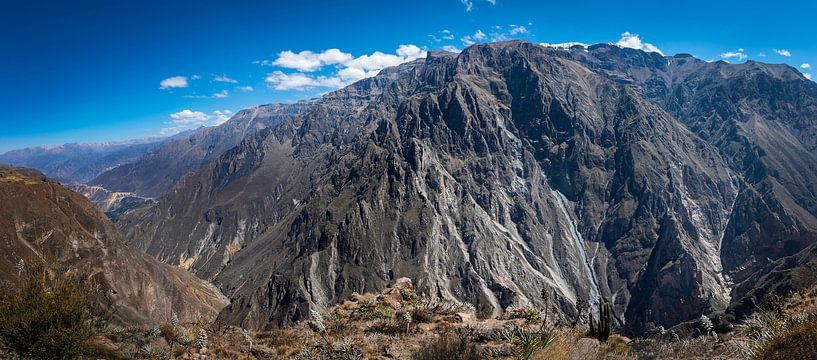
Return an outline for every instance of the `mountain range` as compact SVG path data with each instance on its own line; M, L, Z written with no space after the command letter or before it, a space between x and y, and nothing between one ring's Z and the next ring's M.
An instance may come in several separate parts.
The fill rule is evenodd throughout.
M785 295L814 284L817 234L817 86L791 67L750 61L739 64L703 61L686 54L668 56L605 44L559 47L512 41L471 46L459 53L430 51L427 57L391 68L317 99L291 104L264 105L241 111L225 124L155 143L141 155L80 180L91 187L155 199L118 214L116 225L129 249L141 250L158 260L188 270L217 286L230 302L217 315L220 322L261 330L305 319L310 308L331 306L355 292L376 292L403 276L411 278L417 290L431 298L472 303L482 316L498 315L509 306L541 305L541 289L553 292L560 311L573 317L577 300L610 300L617 323L635 334L650 324L668 327L714 313L728 320L744 316L770 295Z

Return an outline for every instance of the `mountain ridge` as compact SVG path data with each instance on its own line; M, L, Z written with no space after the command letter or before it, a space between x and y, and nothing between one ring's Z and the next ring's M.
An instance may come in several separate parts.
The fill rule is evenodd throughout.
M311 109L251 137L221 156L211 167L189 175L155 206L118 223L131 242L169 263L183 263L194 271L217 282L234 300L219 319L257 328L299 319L308 303L327 304L345 293L388 284L390 271L361 269L339 276L346 264L370 261L351 256L363 246L428 246L428 241L410 233L426 219L450 219L430 237L469 235L464 258L447 265L470 264L458 271L461 284L448 288L429 283L428 273L391 259L386 266L419 277L418 286L439 296L475 302L486 315L515 303L535 302L541 285L562 288L561 310L569 314L577 296L587 296L595 286L604 297L613 297L619 322L674 324L705 312L722 311L733 302L730 282L721 269L721 240L737 202L743 172L730 166L715 143L707 142L676 117L685 113L665 113L657 99L663 92L650 72L662 69L671 57L603 45L571 50L551 49L520 41L471 46L459 54L431 52L425 60L385 70L383 75L330 94ZM552 249L562 256L539 254L520 263L505 263L510 270L521 266L547 282L522 280L507 274L501 276L473 263L478 246L495 242L474 234L474 218L495 231L494 238L511 237L523 253ZM445 215L399 203L384 209L381 201L415 195L430 201L447 180L469 190L446 190L482 210L469 216ZM350 226L361 235L373 230L364 219L376 213L376 224L389 224L411 214L412 221L356 242L347 235L328 235ZM294 269L258 274L246 267L266 256L277 266L296 260ZM539 185L503 199L490 197L531 182ZM271 298L280 299L264 308L279 309L271 321L255 307ZM348 104L335 105L332 100L353 98L368 93L350 114ZM695 61L691 74L726 65ZM492 178L504 180L506 190L479 188ZM174 214L182 208L205 208L203 217ZM186 249L202 249L207 261L185 257ZM513 204L526 192L539 193L528 205ZM454 244L433 247L444 256L462 245ZM434 174L418 175L425 161L432 161ZM347 187L359 188L357 195L325 191ZM559 266L562 274L580 274L578 279L556 281ZM380 192L373 190L374 179L389 179ZM139 228L164 228L168 233L150 235ZM261 187L247 198L248 190L265 182L275 197ZM595 255L585 271L581 253ZM776 70L771 75L785 75L785 81L804 80ZM377 93L363 91L374 82L383 89ZM371 253L381 262L395 253ZM507 162L478 163L501 155ZM686 273L678 282L666 277L676 272ZM343 226L335 216L358 220ZM688 300L682 307L672 301L680 296ZM327 280L316 274L318 267L330 275ZM159 240L178 231L177 240ZM247 275L257 284L247 287ZM642 220L628 224L631 215ZM508 286L509 279L524 285ZM372 196L363 203L360 195ZM446 207L440 202L430 209ZM638 80L623 75L638 74ZM291 184L313 184L300 188Z

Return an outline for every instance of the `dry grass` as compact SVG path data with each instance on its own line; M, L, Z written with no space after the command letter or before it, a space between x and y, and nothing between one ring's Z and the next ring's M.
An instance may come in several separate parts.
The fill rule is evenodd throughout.
M817 360L817 322L812 321L793 327L778 334L771 339L762 346L757 354L757 358L763 360L786 360L790 359L811 360Z

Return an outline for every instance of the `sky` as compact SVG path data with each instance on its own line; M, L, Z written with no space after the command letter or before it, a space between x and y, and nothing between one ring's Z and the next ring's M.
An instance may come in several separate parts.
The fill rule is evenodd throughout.
M435 0L431 1L223 1L83 0L61 1L3 0L0 15L0 152L17 148L75 142L103 142L170 135L188 129L219 124L239 110L256 105L313 98L364 77L376 74L380 69L425 56L425 51L440 49L458 51L472 44L520 38L537 43L612 43L670 55L687 52L705 60L724 60L735 63L749 60L788 64L809 76L817 62L817 1L692 0L680 2L630 1L624 2L596 1Z

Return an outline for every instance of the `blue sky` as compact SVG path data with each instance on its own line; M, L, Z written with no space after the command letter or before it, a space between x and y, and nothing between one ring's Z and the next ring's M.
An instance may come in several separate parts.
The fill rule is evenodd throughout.
M437 0L433 1L165 1L55 1L5 0L0 15L0 151L35 145L53 145L68 142L100 142L157 136L192 127L216 124L240 109L259 104L294 101L314 97L390 65L422 56L425 49L462 48L470 43L514 38L551 43L574 41L589 43L609 42L651 49L650 45L668 55L685 51L705 60L727 59L732 62L751 60L788 64L807 74L813 72L802 64L817 64L817 1L700 1L662 2L634 0L628 2L590 1Z

